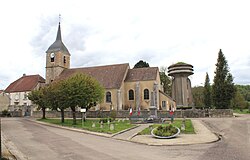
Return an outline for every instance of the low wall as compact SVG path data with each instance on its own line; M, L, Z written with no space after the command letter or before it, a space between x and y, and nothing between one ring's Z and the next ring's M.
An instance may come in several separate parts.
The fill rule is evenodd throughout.
M218 109L204 110L200 110L194 109L196 110L189 109L191 110L182 110L184 111L179 110L175 111L174 114L175 118L180 118L184 117L189 118L195 118L214 117L232 117L233 115L233 111L230 109ZM86 115L88 118L102 118L111 117L111 112L109 111L88 111L87 110ZM55 111L46 111L46 117L49 118L57 118L61 117L61 112ZM121 111L117 111L119 112L113 111L116 112L116 117L119 118L127 118L131 115L129 115L129 111L125 110ZM157 111L158 118L159 117L164 118L168 118L169 116L169 112L167 111ZM32 117L37 118L41 118L42 116L42 111L33 111ZM150 116L150 112L148 111L141 111L140 113L140 117L148 117ZM65 118L72 118L72 114L71 111L66 111L64 112ZM76 112L76 116L77 118L81 118L82 117L82 113L80 112ZM134 112L132 116L136 116L138 112Z

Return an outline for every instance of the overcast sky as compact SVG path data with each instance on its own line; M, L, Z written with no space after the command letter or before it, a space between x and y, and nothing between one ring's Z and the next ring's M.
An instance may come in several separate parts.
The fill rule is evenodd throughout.
M213 82L214 73L218 55L219 49L221 49L225 56L236 84L250 84L250 1L246 0L177 0L93 0L21 0L0 1L0 17L1 21L0 34L1 57L0 66L0 89L4 89L12 82L21 77L24 72L28 75L35 74L39 74L45 78L45 53L49 46L55 41L59 18L59 14L61 14L61 20L62 38L64 43L67 47L71 54L71 68L80 67L124 63L129 63L131 68L140 60L146 61L153 67L167 67L172 64L179 62L185 62L194 65L194 74L191 78L192 86L200 85L204 84L206 71L210 77L210 82Z

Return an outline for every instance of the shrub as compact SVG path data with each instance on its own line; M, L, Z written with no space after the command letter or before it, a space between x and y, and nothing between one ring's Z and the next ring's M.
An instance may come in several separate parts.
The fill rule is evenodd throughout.
M117 114L115 110L112 110L110 114L110 116L114 122L115 118L116 120L116 114Z
M2 112L2 116L7 117L8 116L9 118L10 114L8 111L9 110L3 110Z
M102 120L103 123L107 123L109 119L110 123L112 119L110 118L101 118L99 121L100 124Z
M158 136L161 136L166 137L171 136L177 133L178 131L179 130L172 125L162 126L162 125L158 127L156 128L158 129L154 130L154 134Z

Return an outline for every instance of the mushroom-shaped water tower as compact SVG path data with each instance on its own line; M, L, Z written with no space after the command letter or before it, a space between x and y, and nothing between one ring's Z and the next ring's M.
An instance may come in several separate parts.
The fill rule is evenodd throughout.
M168 67L168 75L173 77L172 82L172 97L176 102L177 108L184 107L190 107L193 105L193 101L191 89L191 82L189 78L187 77L193 74L193 67L192 65L181 62L179 62L177 63L172 65Z

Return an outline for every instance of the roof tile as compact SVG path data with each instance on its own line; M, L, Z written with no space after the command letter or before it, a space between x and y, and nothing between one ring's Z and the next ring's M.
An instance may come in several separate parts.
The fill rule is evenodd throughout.
M157 75L158 67L147 67L143 68L139 68L129 69L128 72L127 76L125 80L125 81L129 82L134 81L143 81L152 80L156 80Z
M62 72L57 80L60 80L65 79L71 76L76 73L83 73L91 76L98 80L100 84L102 84L104 88L109 89L116 89L120 88L126 76L127 71L129 68L129 64L127 63L123 64L117 64L113 65L99 66L82 68L66 69Z
M9 85L6 89L5 92L9 93L14 92L19 92L30 91L34 89L37 85L39 83L45 83L45 79L39 75L25 75L23 76Z

